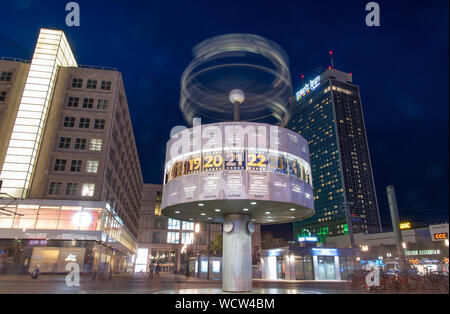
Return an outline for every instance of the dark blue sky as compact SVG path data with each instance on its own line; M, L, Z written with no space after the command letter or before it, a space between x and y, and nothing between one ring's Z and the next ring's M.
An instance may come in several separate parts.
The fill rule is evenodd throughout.
M385 188L389 184L395 185L401 217L411 218L418 222L447 221L449 204L448 190L449 46L449 0L411 1L378 1L381 9L381 27L370 27L365 26L365 5L370 1L286 1L282 0L272 1L195 1L78 1L81 8L81 26L68 28L65 24L65 4L70 1L5 0L2 4L2 18L0 22L0 55L30 59L40 26L64 30L80 64L100 65L117 67L123 75L144 178L147 183L161 183L165 143L173 126L185 123L178 108L180 76L192 57L191 50L194 45L211 36L234 32L254 33L272 39L283 47L289 55L294 91L301 86L300 74L311 79L317 66L327 67L329 63L328 50L334 50L334 67L353 74L354 81L360 88L378 197L383 225L390 224ZM289 228L276 228L280 235L285 235Z

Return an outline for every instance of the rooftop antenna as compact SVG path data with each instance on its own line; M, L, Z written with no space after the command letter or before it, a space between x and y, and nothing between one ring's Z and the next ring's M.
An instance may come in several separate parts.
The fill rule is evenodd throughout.
M333 68L334 70L333 57L333 51L331 50L330 49L329 53L331 61L331 68Z

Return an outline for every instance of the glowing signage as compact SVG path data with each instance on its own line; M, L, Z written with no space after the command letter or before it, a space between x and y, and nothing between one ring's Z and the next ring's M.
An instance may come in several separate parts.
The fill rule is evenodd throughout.
M317 256L338 256L338 251L337 249L325 248L313 248L312 251L312 255Z
M317 88L320 84L320 76L318 76L312 80L307 84L299 91L297 92L296 97L297 95L297 100L299 100L306 95Z
M269 250L268 252L268 256L280 256L281 252L280 250Z
M66 262L70 261L72 262L76 262L76 255L72 254L68 254L68 255L65 259Z
M409 222L402 222L404 223L400 223L399 228L402 230L410 229L411 227L411 223Z
M299 235L298 240L298 242L316 242L318 241L317 237L308 236L300 237Z
M435 240L443 240L448 239L448 233L435 233L433 236Z
M430 234L432 241L439 241L448 240L449 226L449 224L438 224L436 225L431 225L429 226Z
M266 171L267 170L268 162L268 156L267 152L261 151L254 151L248 150L247 153L247 169L252 170L262 171Z

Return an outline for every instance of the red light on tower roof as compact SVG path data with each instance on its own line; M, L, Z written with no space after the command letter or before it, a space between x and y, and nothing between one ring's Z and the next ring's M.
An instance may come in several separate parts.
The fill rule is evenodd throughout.
M304 78L304 75L302 73L301 78Z
M352 76L352 72L350 72L349 75Z
M329 53L331 55L334 53L332 52L334 51L330 50Z

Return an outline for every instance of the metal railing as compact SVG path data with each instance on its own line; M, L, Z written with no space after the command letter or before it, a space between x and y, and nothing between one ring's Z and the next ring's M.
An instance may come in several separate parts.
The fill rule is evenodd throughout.
M99 66L89 65L85 65L79 64L78 67L83 68L97 69L104 70L114 71L118 71L118 69L114 67ZM31 60L26 60L18 58L12 57L6 57L0 56L0 60L9 61L13 61L27 63L31 63Z
M95 66L91 65L83 65L79 64L78 67L83 68L98 69L103 70L118 71L118 69L114 67Z
M31 60L24 60L19 58L9 57L4 57L0 56L0 60L9 61L16 61L26 63L31 63Z

